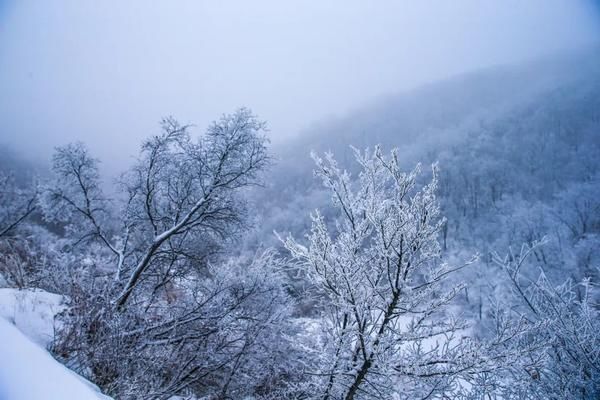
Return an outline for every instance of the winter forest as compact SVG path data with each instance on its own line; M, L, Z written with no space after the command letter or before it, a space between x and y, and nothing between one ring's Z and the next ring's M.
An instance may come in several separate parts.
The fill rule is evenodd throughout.
M222 4L176 1L160 5L134 1L104 5L93 2L21 2L0 2L0 150L0 400L375 400L451 399L470 400L599 399L600 388L600 6L592 1L458 2L453 6L434 2L296 4L272 1Z

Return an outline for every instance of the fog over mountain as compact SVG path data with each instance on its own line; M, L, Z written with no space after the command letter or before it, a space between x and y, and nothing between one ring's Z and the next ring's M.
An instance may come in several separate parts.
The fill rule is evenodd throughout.
M494 68L448 80L380 100L345 117L317 124L291 143L276 147L279 159L267 182L267 187L256 191L258 208L256 241L278 246L278 242L272 231L293 232L297 234L307 229L309 213L327 204L328 196L311 174L314 164L310 157L310 151L333 152L343 167L356 172L351 145L360 148L382 145L387 148L399 147L400 162L406 169L417 163L439 162L444 190L446 213L450 227L457 229L468 221L455 207L469 202L463 189L477 181L484 213L497 214L497 205L488 202L493 196L504 197L498 193L492 194L482 186L484 181L492 187L495 175L519 202L504 201L509 204L547 202L561 190L580 179L587 180L595 169L592 165L598 156L597 112L600 95L599 79L600 59L597 46L585 50L552 57L520 67ZM503 246L516 245L523 238L509 238L507 243L494 243L502 228L487 220L488 229L494 238L477 239L479 249L497 250ZM578 161L581 171L569 171L569 160ZM473 232L464 232L464 239L472 246ZM544 167L535 171L526 169L534 163ZM554 182L541 172L552 173ZM579 143L575 151L569 143ZM543 158L549 154L555 154L551 159ZM535 187L542 192L530 191Z
M257 1L208 2L178 1L175 6L166 2L120 1L109 2L75 1L47 2L4 0L0 5L0 112L4 122L0 141L21 149L26 146L28 156L47 158L51 147L78 139L91 145L105 162L104 166L112 174L127 166L143 138L156 132L161 117L172 115L183 122L196 124L198 134L208 122L237 107L248 106L269 122L271 139L277 143L297 134L316 121L332 116L341 116L375 98L480 68L517 63L600 40L600 12L594 2L572 0L485 2L385 2L371 5L358 1L299 2Z
M455 229L454 239L460 238L459 248L473 246L477 249L491 251L523 242L522 233L515 231L498 244L499 234L506 228L495 224L514 223L522 217L520 207L531 210L545 203L545 215L557 214L563 205L559 202L549 206L566 189L580 181L598 185L596 160L600 155L600 136L598 122L600 106L600 50L597 46L546 58L517 67L497 67L454 78L379 100L344 117L320 123L307 130L298 138L275 148L280 159L267 180L267 187L256 190L258 210L263 210L257 218L257 241L278 245L275 235L268 240L271 230L297 233L307 230L308 214L328 203L327 191L310 175L315 165L310 156L311 151L332 152L342 167L357 173L352 146L362 148L380 145L387 149L398 148L401 166L408 169L417 163L439 163L444 209L449 229ZM487 231L479 231L483 217ZM505 218L513 222L497 220L499 213ZM499 212L499 201L507 208ZM537 232L538 239L544 236L544 232Z
M134 400L530 400L599 399L600 390L600 9L597 2L572 0L420 2L298 1L153 2L149 1L0 1L0 247L0 348L0 399L23 400L129 399Z

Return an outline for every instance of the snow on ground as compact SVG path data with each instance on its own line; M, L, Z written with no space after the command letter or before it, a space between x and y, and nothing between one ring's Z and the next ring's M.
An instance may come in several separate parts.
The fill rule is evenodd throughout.
M61 296L37 290L0 289L0 400L110 400L110 398L101 394L97 387L56 361L45 349L52 340L54 331L54 315L64 309Z
M61 295L53 294L42 290L32 289L21 290L8 288L2 288L0 291L0 318L4 318L14 325L33 342L45 348L50 344L54 337L55 319L55 315L64 310L63 299Z

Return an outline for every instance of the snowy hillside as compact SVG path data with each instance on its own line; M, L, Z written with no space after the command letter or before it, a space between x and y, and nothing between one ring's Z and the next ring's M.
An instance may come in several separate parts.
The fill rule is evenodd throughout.
M86 400L111 399L103 395L96 386L85 380L56 361L44 348L52 339L54 327L54 315L63 308L60 296L37 290L0 289L0 350L0 359L2 363L0 370L0 400Z

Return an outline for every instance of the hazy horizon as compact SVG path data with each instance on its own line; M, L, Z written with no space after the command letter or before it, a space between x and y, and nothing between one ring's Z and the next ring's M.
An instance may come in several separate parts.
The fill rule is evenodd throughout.
M344 114L387 94L405 91L432 82L493 66L518 64L544 56L597 43L600 39L600 13L593 1L476 2L450 3L419 2L366 4L359 2L298 2L295 7L277 2L187 2L165 3L115 2L99 7L88 1L66 1L58 7L49 2L6 1L0 3L0 91L0 116L5 121L0 140L21 152L26 144L29 158L48 157L53 146L72 141L84 141L111 170L127 165L130 155L136 153L141 139L158 132L158 121L169 114L185 123L194 123L199 134L210 121L245 105L268 122L273 143L282 143L317 121Z

